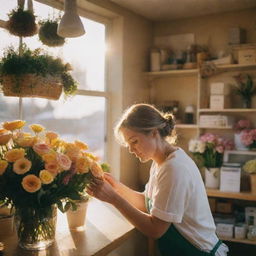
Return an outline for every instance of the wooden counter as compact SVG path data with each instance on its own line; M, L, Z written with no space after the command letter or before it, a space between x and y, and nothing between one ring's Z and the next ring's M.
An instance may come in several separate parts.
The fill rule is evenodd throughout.
M4 256L99 256L106 255L120 245L132 235L136 231L133 225L132 225L113 207L107 203L103 203L93 198L89 203L87 213L85 229L79 231L73 231L69 230L65 214L58 212L58 217L56 233L56 240L52 246L45 250L37 251L30 251L20 248L17 243L17 237L15 233L3 240L5 247Z

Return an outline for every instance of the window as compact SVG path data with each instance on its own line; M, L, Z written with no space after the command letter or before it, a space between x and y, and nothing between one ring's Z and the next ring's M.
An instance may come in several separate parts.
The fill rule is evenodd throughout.
M61 57L65 62L69 62L73 68L72 73L73 77L78 81L79 85L78 93L73 97L66 99L62 98L57 101L35 98L24 98L6 97L0 94L0 122L23 118L28 124L35 123L40 123L48 129L58 132L62 138L72 142L75 139L81 140L87 143L91 152L99 156L102 161L106 160L105 157L105 146L107 93L105 83L105 25L85 18L81 17L83 23L87 34L77 38L67 38L64 47L51 48L43 45L38 39L38 35L31 37L23 38L23 42L31 49L40 48L46 49L52 55ZM37 17L37 21L43 19L54 16L59 17L60 11L49 6L33 1L34 8L34 12ZM2 56L4 48L11 46L17 48L19 44L19 37L10 35L7 30L0 28L0 38L5 40L0 40L0 56ZM0 0L1 8L0 19L5 20L9 19L7 15L11 10L17 6L17 0L6 1Z

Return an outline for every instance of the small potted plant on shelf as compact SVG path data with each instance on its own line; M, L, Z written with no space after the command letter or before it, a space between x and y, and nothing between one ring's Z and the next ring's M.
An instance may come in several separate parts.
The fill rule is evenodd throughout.
M199 139L193 139L189 141L189 151L192 153L196 163L200 163L200 167L204 166L205 172L205 186L208 188L213 188L217 189L219 186L220 167L222 166L223 160L224 150L229 150L233 149L233 141L225 139L217 135L210 133L202 134Z
M22 54L20 54L11 47L6 50L3 57L0 61L0 81L2 84L2 89L5 96L30 97L38 97L57 100L63 90L66 96L73 95L77 89L77 83L73 78L69 72L71 68L69 64L64 63L60 58L56 58L43 51L42 49L37 49L32 51L23 44L21 50Z
M7 30L12 34L16 36L25 37L29 37L35 35L38 31L38 27L35 21L35 16L31 10L25 10L21 7L19 6L18 8L14 9L8 14L9 18L6 25Z
M243 167L243 169L245 172L250 174L251 188L251 193L256 194L256 159L254 160L250 160L245 163Z
M48 20L43 20L39 22L40 26L39 33L38 32L39 38L39 39L43 44L48 46L51 47L56 47L64 45L65 41L65 38L62 37L57 34L58 23L58 19L46 19Z
M236 76L233 76L237 83L235 86L236 88L236 93L241 96L245 108L251 108L251 102L252 98L256 93L256 89L253 83L253 81L252 77L248 74L240 74Z

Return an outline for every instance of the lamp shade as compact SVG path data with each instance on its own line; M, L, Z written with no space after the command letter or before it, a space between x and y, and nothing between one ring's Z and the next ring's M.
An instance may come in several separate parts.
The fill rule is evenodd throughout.
M66 38L71 37L77 37L81 36L86 33L85 32L83 25L79 16L77 13L76 4L76 0L65 0L65 9L63 17L62 17L57 29L57 34L62 37Z

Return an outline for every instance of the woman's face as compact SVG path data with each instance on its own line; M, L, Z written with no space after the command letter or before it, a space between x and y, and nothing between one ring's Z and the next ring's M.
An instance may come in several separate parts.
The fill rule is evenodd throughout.
M129 149L129 152L135 154L136 157L142 162L146 162L149 160L153 159L156 149L156 137L154 131L150 132L149 134L145 134L131 130L126 128L121 128L121 132Z

